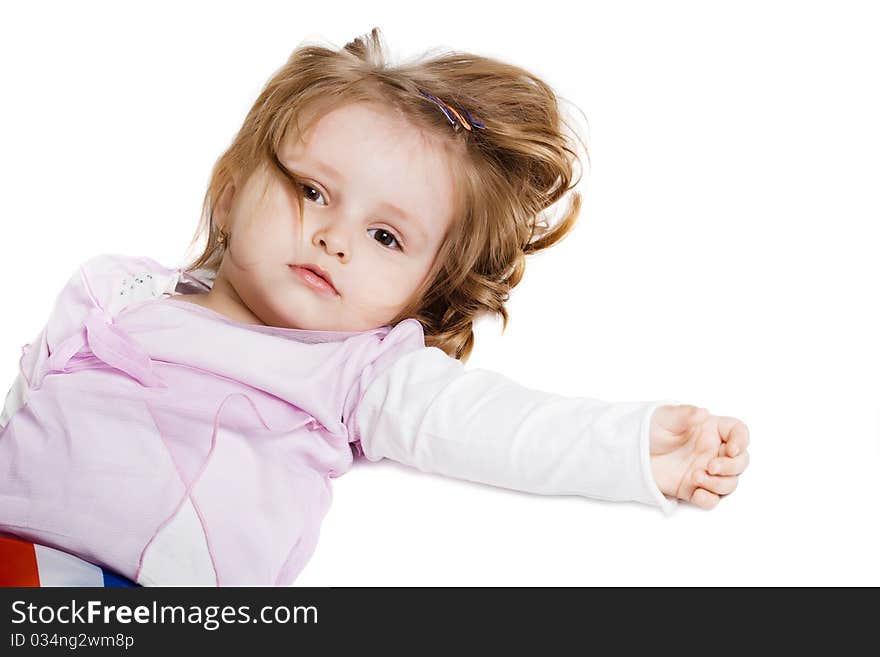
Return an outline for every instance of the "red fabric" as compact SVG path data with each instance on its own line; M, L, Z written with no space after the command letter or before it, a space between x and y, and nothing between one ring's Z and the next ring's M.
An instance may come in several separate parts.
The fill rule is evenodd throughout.
M40 587L40 582L35 551L32 543L17 539L0 537L0 587Z

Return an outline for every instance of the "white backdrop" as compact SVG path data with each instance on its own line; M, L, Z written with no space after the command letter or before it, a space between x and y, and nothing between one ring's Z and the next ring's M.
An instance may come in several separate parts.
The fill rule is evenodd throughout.
M458 5L399 2L249 2L30 3L0 8L2 233L0 267L4 320L0 325L0 379L12 384L21 348L43 327L58 290L82 260L103 252L148 256L168 265L179 265L195 227L212 164L230 142L263 85L304 39L339 46L378 25L396 57L411 57L436 46L503 58L539 74L587 117L592 168L582 185L586 205L577 229L561 245L533 259L509 304L511 320L503 337L499 323L481 322L469 367L493 368L530 387L614 401L678 398L743 420L751 430L751 462L736 491L710 513L684 504L668 519L651 506L519 493L422 473L397 464L361 462L334 483L334 498L316 553L296 583L305 585L880 585L877 474L880 438L877 282L880 152L877 24L867 2L481 2Z

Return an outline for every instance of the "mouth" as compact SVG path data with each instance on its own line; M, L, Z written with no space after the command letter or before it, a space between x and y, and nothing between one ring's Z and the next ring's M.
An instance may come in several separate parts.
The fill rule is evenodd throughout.
M338 296L338 292L333 284L332 280L328 272L315 265L307 263L296 265L289 265L290 269L300 276L301 279L317 291L321 292L330 296Z

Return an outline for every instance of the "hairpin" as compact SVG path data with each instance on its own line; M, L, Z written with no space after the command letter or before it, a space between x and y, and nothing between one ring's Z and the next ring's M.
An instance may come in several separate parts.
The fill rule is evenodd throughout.
M421 94L429 99L438 106L453 126L457 127L459 124L469 131L472 131L472 127L481 129L485 128L484 122L474 119L466 109L458 108L468 116L466 121L456 109L432 95L421 90L419 90Z

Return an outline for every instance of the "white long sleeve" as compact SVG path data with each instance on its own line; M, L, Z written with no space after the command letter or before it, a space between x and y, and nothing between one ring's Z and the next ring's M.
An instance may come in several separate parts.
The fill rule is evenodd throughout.
M675 401L609 403L593 399L568 397L523 387L502 374L482 369L469 370L438 348L431 347L407 353L368 384L357 411L356 426L364 456L372 461L388 458L425 471L517 490L550 495L577 495L615 501L636 501L659 507L669 515L678 503L665 497L654 482L649 459L649 426L655 408L664 404L680 404Z

